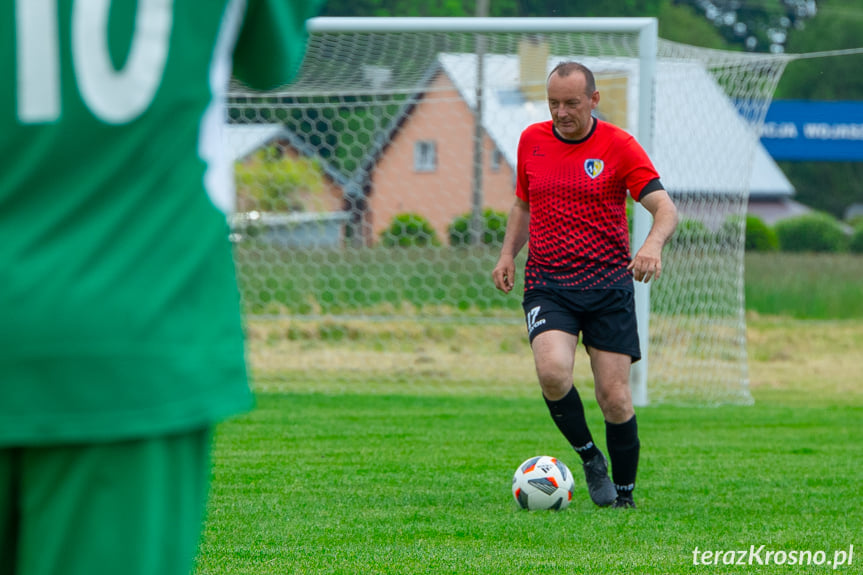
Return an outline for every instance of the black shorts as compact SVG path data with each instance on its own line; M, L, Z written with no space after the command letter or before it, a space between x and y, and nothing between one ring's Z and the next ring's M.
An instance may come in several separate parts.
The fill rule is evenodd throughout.
M539 334L551 330L558 330L578 336L581 334L584 347L631 355L633 363L641 359L633 292L619 289L597 290L576 290L535 288L526 292L522 303L525 315L530 342Z

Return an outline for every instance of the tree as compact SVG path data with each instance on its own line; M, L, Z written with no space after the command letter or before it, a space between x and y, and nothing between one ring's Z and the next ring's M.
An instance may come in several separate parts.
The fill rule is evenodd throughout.
M761 0L757 2L737 0L674 0L674 4L686 4L695 8L710 22L729 43L736 43L751 51L765 52L767 51L782 52L790 30L804 26L806 21L816 14L816 0Z
M714 25L707 21L690 5L670 0L608 0L601 2L582 0L494 0L490 5L490 16L497 17L639 17L649 16L658 17L660 37L681 43L717 49L727 49L729 45ZM431 0L328 0L322 15L326 16L355 17L429 16L455 17L474 16L476 7L476 0L450 0L442 2Z
M863 54L797 60L790 62L777 88L776 99L849 100L863 100L863 76L859 72L863 67ZM863 178L863 162L781 162L780 166L796 189L796 200L814 208L841 218L848 205L863 202L863 188L859 185ZM804 29L793 31L788 40L788 51L797 54L854 48L860 48L863 32L863 7L853 8L839 2L819 1L819 13Z
M728 43L714 26L699 15L692 6L677 3L667 0L662 3L658 14L659 26L659 36L664 39L690 45L716 49L733 49L732 45Z
M805 59L790 62L777 88L776 99L849 100L863 99L863 75L859 74L863 66L863 54ZM856 9L834 9L831 4L826 4L818 15L802 30L795 30L789 37L787 47L789 53L802 54L825 51L860 48L863 35L863 6Z
M397 16L402 17L454 17L473 16L475 0L328 0L322 12L323 16L385 17Z
M780 167L796 190L795 199L800 202L817 210L826 212L838 218L842 218L848 206L855 203L863 203L863 189L859 186L863 178L863 162L779 162Z
M641 16L658 14L660 6L668 0L606 0L599 2L584 0L496 0L490 3L490 17L538 17ZM330 16L441 16L458 17L475 15L476 0L328 0L322 15Z
M304 158L293 159L285 156L279 146L271 145L257 151L248 158L236 164L235 169L237 185L237 211L246 212L254 210L266 212L295 212L318 208L313 200L322 192L324 178L319 165L314 161Z

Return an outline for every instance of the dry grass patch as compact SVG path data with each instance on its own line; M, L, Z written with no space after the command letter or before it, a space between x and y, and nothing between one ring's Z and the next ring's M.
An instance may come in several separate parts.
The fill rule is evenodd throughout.
M522 324L491 323L484 325L467 325L443 322L305 321L279 320L253 322L248 326L250 355L257 390L265 392L302 392L343 393L355 391L378 394L464 395L535 396L537 392L534 365ZM750 389L756 400L802 403L840 400L863 405L863 387L860 374L863 364L863 320L825 321L762 317L750 314L747 329ZM580 390L589 392L592 380L588 357L581 346L576 357L575 378ZM660 362L676 360L658 347L654 351L653 375L662 373Z
M797 320L785 318L764 318L752 315L748 318L748 335L750 384L757 401L761 398L780 401L802 401L808 403L834 402L837 398L848 404L863 404L863 320Z

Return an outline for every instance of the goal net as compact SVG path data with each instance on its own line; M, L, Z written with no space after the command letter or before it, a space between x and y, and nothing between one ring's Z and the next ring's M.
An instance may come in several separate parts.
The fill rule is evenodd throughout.
M763 169L774 169L756 135L785 62L781 57L710 51L648 38L627 19L395 19L313 19L307 57L295 83L271 93L254 93L232 84L226 139L236 167L237 207L231 226L249 340L250 366L258 389L387 390L418 387L464 393L486 390L520 393L536 380L520 307L522 282L508 296L497 291L490 280L514 194L517 142L528 124L549 119L544 90L548 70L561 60L578 60L593 69L602 98L596 115L630 131L646 146L682 217L679 231L664 253L664 274L650 289L648 398L650 402L719 403L749 401L743 292L744 219L751 181ZM589 361L579 350L576 378L590 382ZM516 262L522 271L527 249Z

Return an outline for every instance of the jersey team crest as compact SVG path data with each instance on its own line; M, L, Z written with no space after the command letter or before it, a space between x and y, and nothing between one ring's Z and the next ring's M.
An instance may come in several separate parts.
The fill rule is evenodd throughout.
M594 179L603 171L604 167L604 162L599 159L587 159L584 165L586 173L593 179Z

